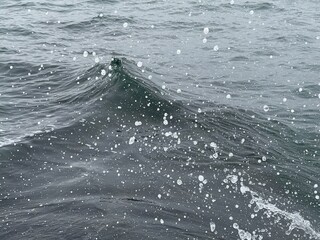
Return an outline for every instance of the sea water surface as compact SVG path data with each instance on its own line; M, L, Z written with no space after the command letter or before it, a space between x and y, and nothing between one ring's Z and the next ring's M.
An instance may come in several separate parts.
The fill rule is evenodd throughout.
M304 0L245 1L241 0L189 0L183 1L121 0L1 0L0 5L0 240L58 239L237 239L246 240L279 239L320 239L320 5L318 1Z

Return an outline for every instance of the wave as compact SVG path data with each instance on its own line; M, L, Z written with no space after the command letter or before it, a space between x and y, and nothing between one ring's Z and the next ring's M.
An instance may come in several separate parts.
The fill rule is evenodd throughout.
M97 64L84 72L72 71L56 66L43 66L42 72L36 72L33 76L27 77L20 83L19 91L11 93L11 98L22 105L30 109L21 109L26 111L22 114L16 115L12 112L11 121L3 120L4 127L4 131L0 132L0 146L12 144L23 139L27 136L32 136L41 132L46 132L50 129L58 129L70 126L84 118L96 118L100 116L112 115L112 113L120 109L124 112L127 117L134 113L138 119L140 117L153 119L157 119L165 113L169 113L178 109L179 105L176 101L170 100L170 93L166 90L161 90L151 81L142 75L141 70L137 68L135 63L124 59L114 58L109 65L103 64ZM35 92L32 92L40 97L34 98L30 98L28 94L21 98L21 92L26 88ZM19 68L14 68L10 74L26 74L23 70L24 68L20 66ZM5 110L10 110L9 101L0 107L6 115L9 115ZM43 95L47 96L45 100L41 101L37 100ZM25 125L23 128L16 128L17 124ZM43 88L44 83L43 78L47 79L45 83L47 87ZM33 113L33 109L37 109L37 113ZM15 126L11 125L13 120L15 121ZM37 126L39 121L44 123ZM29 66L29 69L38 68ZM23 101L27 101L26 105Z
M90 200L90 209L114 207L115 212L119 213L119 206L134 207L137 211L135 218L140 217L141 209L161 208L160 212L153 216L145 216L148 221L158 221L169 229L178 216L182 219L188 214L190 223L183 226L199 234L203 230L217 229L219 235L224 229L230 229L229 215L218 207L213 215L210 207L239 205L243 212L233 212L233 217L241 222L244 218L249 224L245 226L241 225L232 230L240 236L266 235L264 230L256 233L256 229L266 229L271 232L275 231L284 236L292 235L298 230L312 238L319 237L316 223L307 222L304 211L298 214L292 213L290 206L285 209L265 200L261 196L273 195L280 205L290 199L300 203L301 199L285 195L282 180L278 182L277 171L284 180L290 179L291 186L299 187L301 196L309 195L308 183L312 175L315 180L318 175L308 162L307 156L302 160L296 158L307 146L292 145L288 139L300 139L299 133L286 125L274 120L266 120L254 112L201 100L187 100L169 89L162 89L157 83L157 74L153 74L152 80L145 76L152 74L148 69L139 68L136 63L125 58L113 58L109 64L97 64L88 69L80 70L70 70L52 67L52 71L56 70L48 80L54 87L37 113L31 112L25 116L28 121L39 121L39 114L55 121L45 125L55 124L52 128L38 132L39 128L32 126L29 130L29 135L22 135L21 129L14 129L20 133L21 140L3 131L1 137L12 136L11 141L7 138L1 149L0 154L5 171L19 179L19 173L23 171L24 177L33 183L20 192L25 198L38 199L42 207L57 197L57 187L66 193L74 194L62 208L72 211L67 207L75 204L84 207ZM38 207L39 214L45 214L61 208L61 202L53 202L51 209ZM294 178L297 168L292 166L292 159L303 162L299 168L299 178ZM250 213L271 215L271 220L263 218L256 221L260 215L250 218ZM273 221L279 216L284 223L278 230ZM305 199L304 209L309 210L314 202L310 199ZM247 175L251 177L245 185L240 185L238 180ZM8 183L5 187L16 184L17 180L8 177ZM59 219L66 219L66 211L56 213ZM30 78L28 84L41 84L39 80ZM180 196L193 196L185 202ZM167 197L171 197L169 205L163 204ZM248 201L257 209L254 213L249 206ZM199 214L197 206L206 211ZM31 218L33 224L37 224L37 219ZM29 208L35 208L31 200ZM260 182L256 186L251 182ZM204 226L200 231L197 226ZM135 192L139 188L143 192ZM9 198L15 198L14 194Z

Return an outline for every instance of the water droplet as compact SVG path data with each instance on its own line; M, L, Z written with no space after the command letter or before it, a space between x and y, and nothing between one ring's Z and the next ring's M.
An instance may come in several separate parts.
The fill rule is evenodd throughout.
M135 126L139 126L143 124L142 123L141 121L136 121L135 124Z
M134 143L135 141L135 137L134 136L129 139L129 143L130 145Z
M83 52L83 57L88 57L88 52L86 51Z
M199 181L203 182L204 180L204 176L203 175L199 175L198 178Z
M125 29L128 25L128 23L126 21L124 24L123 22L123 26Z
M209 28L207 26L206 28L204 28L203 32L205 33L203 34L208 34L209 32Z
M211 222L210 223L210 231L213 232L214 232L216 227L215 223Z
M215 148L217 148L217 144L215 142L211 142L210 145L210 147Z
M183 180L179 179L178 178L177 183L179 186L182 185L182 181Z
M137 64L137 65L139 68L142 67L143 64L140 60Z
M239 229L239 225L236 223L234 223L233 226L234 229Z
M267 112L269 111L269 106L265 105L264 104L263 109L266 113Z

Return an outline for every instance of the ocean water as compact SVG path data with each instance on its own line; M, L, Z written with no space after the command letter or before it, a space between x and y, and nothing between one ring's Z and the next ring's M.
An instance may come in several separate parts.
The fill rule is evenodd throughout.
M178 1L124 0L56 0L1 0L0 5L0 240L58 239L239 239L243 240L282 239L320 239L320 3L314 0L278 0L270 1L218 0Z

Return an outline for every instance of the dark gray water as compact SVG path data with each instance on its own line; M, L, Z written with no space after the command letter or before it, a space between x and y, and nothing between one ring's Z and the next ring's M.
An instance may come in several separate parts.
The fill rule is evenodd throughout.
M2 0L0 4L0 239L216 239L260 240L265 239L320 239L320 156L320 5L318 1L239 1L144 1L92 0L52 1Z

